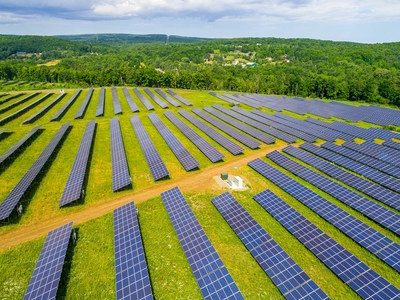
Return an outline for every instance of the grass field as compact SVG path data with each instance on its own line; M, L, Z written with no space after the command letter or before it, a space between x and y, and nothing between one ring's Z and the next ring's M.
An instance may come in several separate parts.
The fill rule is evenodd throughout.
M73 89L40 119L29 125L20 125L21 122L55 98L56 93L39 105L2 127L10 127L8 135L0 140L0 154L5 151L34 127L43 123L42 129L13 161L0 170L0 201L2 201L29 168L62 124L71 121L71 129L34 183L28 190L22 202L24 211L21 217L13 213L9 224L0 225L0 236L39 224L87 210L95 210L98 205L110 203L120 198L142 191L163 187L166 183L221 166L236 158L180 116L177 111L182 108L190 111L190 107L170 108L177 116L225 155L224 161L213 164L162 114L164 110L157 106L155 112L200 163L200 169L187 173L147 117L148 112L129 87L128 90L139 107L139 116L170 172L170 178L157 182L153 180L129 119L132 114L121 89L117 88L123 112L119 117L129 168L133 183L132 188L116 193L112 192L111 156L109 126L109 119L114 118L111 89L106 89L105 115L96 119L97 124L85 190L86 198L70 206L59 209L58 204L82 137L87 122L94 119L100 89L95 89L83 120L72 120L87 92L83 91L59 122L48 121L73 94ZM253 195L269 188L347 249L400 289L400 275L379 259L353 241L309 209L246 165L239 165L237 169L227 169L231 174L240 175L250 187L246 192L232 192L234 196L325 292L333 299L356 299L360 297L350 289L268 213L252 199ZM112 212L102 216L74 226L78 233L77 245L70 245L58 293L58 299L115 299L113 229ZM136 204L139 211L139 220L154 294L156 298L165 299L177 298L186 299L201 299L201 294L160 197L159 196ZM284 298L259 266L211 202L212 198L227 190L215 184L196 187L197 192L184 192L185 197L245 298L252 299L258 298L279 299ZM9 299L23 298L47 232L42 237L8 249L0 249L0 298ZM400 238L356 211L301 179L294 178L398 243ZM227 103L204 92L194 91L177 91L199 108L216 103L229 108ZM247 150L238 158L254 153L262 157L264 152L273 147L282 147L287 144L278 140L275 146L263 145L260 149L252 150L237 142ZM0 119L33 102L45 92L1 115ZM290 176L294 176L267 159L263 159ZM20 99L16 98L0 105L0 109ZM284 112L298 118L304 117L288 112ZM368 123L362 122L359 126L370 127ZM251 107L241 106L250 111ZM265 112L274 112L264 108ZM199 185L195 180L193 186Z

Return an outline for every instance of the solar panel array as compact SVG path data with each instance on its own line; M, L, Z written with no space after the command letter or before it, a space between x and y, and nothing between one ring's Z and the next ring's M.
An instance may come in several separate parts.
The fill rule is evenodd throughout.
M176 93L170 90L166 90L166 92L177 99L184 104L188 106L192 106L193 104L189 101Z
M400 151L400 143L389 140L384 142L383 141L382 145L392 148L393 148Z
M140 100L145 107L149 110L154 110L154 107L137 88L134 88L133 90L136 95Z
M314 128L319 128L320 131L331 133L329 134L336 136L337 134L337 138L347 141L352 141L356 139L357 137L353 135L349 134L339 131L333 129L329 127L329 125L330 123L317 119L310 117L309 117L304 120L304 121L320 127L316 127Z
M294 143L297 139L297 138L270 127L269 127L254 120L250 118L233 111L222 106L217 104L213 104L212 107L217 109L232 117L237 119L244 123L252 126L275 137L283 140L289 143Z
M139 110L139 109L137 105L134 101L128 90L124 86L123 91L123 92L130 108L132 112L138 112Z
M207 141L203 138L195 131L178 118L175 114L170 111L163 113L182 133L198 147L201 152L209 158L213 163L222 160L225 156L221 153Z
M0 205L0 220L3 220L9 217L15 207L21 199L26 191L37 176L51 155L69 127L70 123L65 123L67 124L63 124L34 163L4 200Z
M240 142L247 146L251 149L255 149L262 145L261 144L261 143L240 132L232 127L224 123L204 112L197 108L193 108L191 111L205 120L214 126Z
M349 286L364 299L394 299L400 297L400 290L398 289L370 268L355 256L299 213L289 205L269 190L266 190L252 197L316 256L332 271Z
M9 105L2 108L0 108L0 113L3 113L25 102L26 102L31 99L35 97L41 93L39 92L35 92L37 93L33 93L25 97L24 98L12 103Z
M86 110L93 93L93 88L90 88L77 112L74 117L74 119L82 118Z
M263 161L259 158L248 163L248 165L308 207L327 221L364 247L398 271L400 271L400 245L396 243L379 232L319 195Z
M0 156L0 165L9 158L14 155L19 148L26 142L39 130L42 125L40 125L34 128L30 131L22 138L12 146L5 152Z
M282 293L288 299L330 299L318 286L301 268L257 222L236 200L229 192L226 192L212 199L212 202L218 210L247 248L258 263Z
M190 122L200 130L206 134L212 139L215 141L234 155L236 155L242 153L245 149L238 145L215 130L185 110L183 109L177 112L184 117L184 118Z
M19 97L26 94L27 93L18 93L20 94L11 95L11 96L6 98L2 100L0 100L0 104L6 103L7 102L11 100ZM2 94L1 97L2 97L10 94Z
M144 89L144 90L154 102L155 102L162 108L168 108L168 104L163 101L159 98L152 92L147 88Z
M0 120L0 125L4 124L18 117L22 114L36 106L53 94L51 93L47 93L49 94L46 94L37 100L24 107L13 113L7 116Z
M277 151L273 151L266 156L282 167L305 180L325 192L348 205L367 216L378 223L398 234L400 234L400 216L392 211L368 199L346 187L294 161ZM290 151L288 147L283 150Z
M174 99L169 96L159 89L155 89L155 90L158 94L172 105L176 107L180 107L181 106L179 102L178 102Z
M386 147L380 144L377 144L371 141L366 141L361 144L361 146L366 148L369 149L374 150L378 152L382 155L388 155L396 157L398 160L400 157L400 152L396 149L388 147Z
M73 222L71 222L49 232L47 236L34 270L33 274L28 285L24 298L24 300L39 299L55 299L57 292L67 250L70 238Z
M114 114L122 114L122 110L119 99L118 94L115 86L111 88L112 94L113 104L114 110Z
M235 105L240 104L240 102L236 100L233 100L227 97L217 94L214 92L209 92L209 94L218 98L222 100Z
M76 156L66 184L62 194L62 196L58 206L60 207L70 203L77 200L81 198L82 187L86 172L88 160L90 153L91 148L96 125L96 120L91 120L93 121L88 122L84 133Z
M53 117L51 117L50 121L56 121L60 119L66 112L69 108L75 101L81 92L81 89L78 89L71 97L56 113Z
M177 186L161 194L162 199L189 264L200 288L201 293L205 299L244 299L232 278L206 234Z
M110 126L111 144L112 166L112 188L114 192L128 186L132 183L131 180L128 167L125 151L119 122L118 117L114 117L116 118L110 119Z
M104 111L105 97L105 88L101 88L100 90L98 103L95 116L98 117L104 115Z
M67 94L63 92L54 99L53 100L38 111L22 122L22 124L28 124L32 123L38 119L44 114L52 107L62 99L62 98Z
M137 115L133 115L130 119L135 132L144 155L151 172L153 179L156 181L169 175L169 172L164 163L147 132L144 127Z
M127 204L114 210L113 214L114 224L114 242L115 264L116 288L116 299L153 299L152 291L150 281L139 225L137 215L137 211L133 201Z
M198 167L199 165L198 161L192 156L189 152L175 136L165 125L161 120L155 113L148 114L148 116L151 121L166 142L170 148L182 165L186 171L188 171Z
M267 144L271 144L275 142L277 140L256 129L236 120L231 117L224 114L210 107L205 107L202 109L214 116L217 117L227 123L255 138Z
M357 174L361 175L387 188L400 193L400 181L388 175L352 160L342 156L333 152L312 144L308 143L303 143L300 147L314 154L332 162L336 164L352 171Z
M223 94L223 96L227 97L234 100L241 102L239 103L245 104L251 107L256 108L260 108L261 106L261 104L253 99L248 98L237 94L232 95L228 94Z

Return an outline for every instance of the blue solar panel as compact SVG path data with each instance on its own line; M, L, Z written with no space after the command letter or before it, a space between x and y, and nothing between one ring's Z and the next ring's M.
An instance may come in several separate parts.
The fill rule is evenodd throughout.
M137 211L133 202L132 202L114 210L114 241L115 263L116 289L116 299L153 299L152 291L142 241L137 215Z
M140 100L145 107L149 110L154 110L154 107L145 97L137 88L134 88L133 90L136 95Z
M327 221L336 227L355 241L364 247L398 271L400 271L400 245L396 243L371 227L367 225L345 211L288 176L260 159L256 159L248 163L248 165L267 178L298 200L318 214Z
M159 98L152 92L147 88L144 89L144 90L154 102L155 102L162 108L168 108L168 104L163 101Z
M255 149L262 145L261 144L261 143L240 132L232 127L224 123L204 112L197 108L193 108L191 111L205 120L214 126L227 134L242 143L247 146L251 149Z
M122 110L119 99L118 94L115 86L111 88L112 94L113 104L114 110L114 114L122 114Z
M222 160L225 156L216 149L208 142L204 139L187 125L183 122L175 115L170 111L163 113L181 132L199 148L199 150L203 152L212 162L216 162Z
M215 130L185 110L183 109L177 112L181 115L195 126L200 130L206 134L212 139L215 141L234 155L236 155L242 153L245 149L238 145Z
M161 196L165 206L181 245L202 293L204 299L244 299L224 264L199 223L178 187L175 187L162 193Z
M39 130L42 125L40 125L34 128L30 131L21 139L17 142L4 153L0 156L0 165L9 158L26 142Z
M22 124L28 124L32 123L38 119L43 115L52 107L60 101L66 94L67 93L63 92L49 103L42 108L38 111L22 122Z
M101 88L100 90L98 103L95 116L98 117L104 115L104 111L105 97L105 88Z
M127 89L127 88L124 87L123 90L123 92L132 112L138 112L139 110L138 106L137 106L132 97Z
M128 186L132 183L130 178L128 166L123 142L118 117L110 119L110 126L111 144L112 166L112 181L113 191L115 192L123 188Z
M84 133L76 156L71 170L60 201L58 206L60 207L70 203L77 200L81 198L82 187L86 172L88 160L90 153L91 148L95 130L96 120L94 120L87 123L86 128Z
M180 101L184 104L188 106L192 106L193 104L189 101L181 96L170 90L166 90L166 92Z
M368 199L346 187L318 173L313 171L306 167L290 159L286 156L277 151L272 151L266 156L282 167L288 170L339 200L354 208L378 223L398 234L400 234L400 215ZM283 149L284 152L296 151L297 148L291 146Z
M75 101L81 92L81 89L78 89L64 105L57 111L55 115L51 117L50 121L56 121L60 119L66 112L69 108Z
M93 93L93 88L90 88L77 112L74 117L74 119L82 118L86 110Z
M191 170L198 167L199 165L198 161L192 156L189 152L175 136L165 125L161 120L155 113L148 114L148 116L151 121L168 145L177 158L185 169L187 171Z
M40 94L40 92L35 92L37 93L33 93L25 97L24 98L12 103L7 106L0 108L0 114L4 113L9 110L23 103L24 103Z
M325 264L331 270L357 293L364 299L394 299L400 297L400 291L377 273L371 269L365 264L313 224L289 205L269 190L266 190L252 197L290 232Z
M217 94L214 92L210 92L209 94L218 98L222 100L235 105L240 104L240 102L219 94Z
M392 148L393 148L400 151L400 143L392 141L386 141L382 143L382 145Z
M149 136L138 116L135 115L130 118L132 125L134 129L142 150L144 154L154 180L156 181L169 175L169 172Z
M174 99L169 96L159 89L155 89L156 92L163 98L171 104L176 107L180 107L181 106L179 102L178 102Z
M71 222L49 232L47 236L34 270L24 297L23 300L40 299L55 299L62 271L71 233L73 222Z
M4 200L0 205L0 221L8 218L31 184L35 179L51 155L57 146L69 127L70 123L65 123L67 124L63 124L34 163Z
M288 299L330 299L318 286L284 250L275 241L259 224L236 200L229 192L226 192L212 199L213 203L259 264L285 297Z

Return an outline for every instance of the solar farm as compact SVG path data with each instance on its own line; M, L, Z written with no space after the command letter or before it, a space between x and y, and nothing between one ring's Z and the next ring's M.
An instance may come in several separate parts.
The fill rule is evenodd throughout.
M85 89L12 92L0 96L0 299L315 299L400 299L400 133L389 129L400 129L400 110L378 106L267 95L125 87L106 87ZM237 190L218 184L217 178L224 172L242 177L246 189Z

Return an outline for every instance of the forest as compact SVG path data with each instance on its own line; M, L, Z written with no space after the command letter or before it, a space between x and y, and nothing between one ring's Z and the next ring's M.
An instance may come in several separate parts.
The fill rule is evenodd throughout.
M342 100L385 103L400 106L400 43L365 44L304 39L253 38L199 40L195 38L175 37L167 39L165 35L149 35L141 37L137 35L101 35L96 39L92 36L39 37L35 36L0 36L0 80L21 80L73 84L83 87L94 86L139 86L205 90L220 90ZM48 63L57 60L53 65Z

